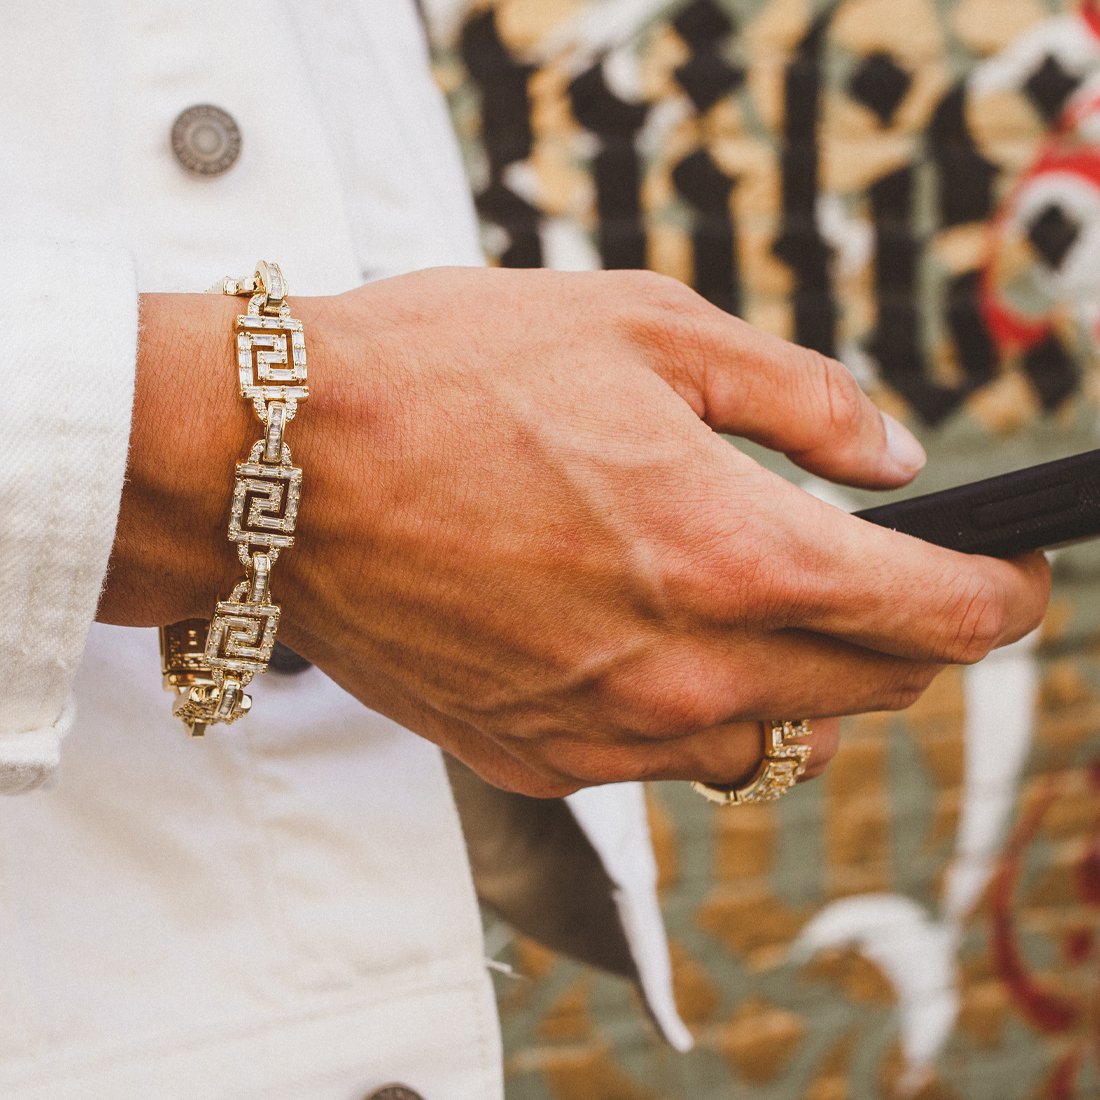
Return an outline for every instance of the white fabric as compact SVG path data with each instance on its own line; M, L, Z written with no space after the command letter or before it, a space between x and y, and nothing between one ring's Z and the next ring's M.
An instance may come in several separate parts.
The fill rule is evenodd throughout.
M693 1048L693 1037L680 1017L674 999L665 931L657 897L657 867L650 841L643 788L640 784L630 783L581 790L568 797L567 802L575 818L590 840L615 887L613 896L621 922L637 966L640 985L651 1013L666 1039L677 1051L685 1052Z
M354 1097L397 1078L433 1098L489 1099L500 1094L495 1008L482 963L482 944L461 838L450 818L449 789L436 748L356 704L315 669L294 677L269 675L257 690L257 711L228 735L189 742L166 712L156 673L156 635L96 625L75 686L80 712L55 786L0 803L0 870L5 902L0 911L0 1097L284 1097L288 1100Z
M94 626L80 673L73 679L111 545L128 435L138 289L195 291L266 256L282 262L296 294L335 292L357 284L365 268L387 273L432 262L477 262L477 241L442 104L430 83L410 5L393 3L368 23L351 19L325 42L327 56L409 58L403 77L387 94L405 112L401 137L366 131L356 137L363 168L351 191L326 136L327 113L358 107L314 87L285 11L262 2L73 3L8 7L0 18L0 192L5 410L0 557L0 601L19 610L0 626L4 758L9 786L41 780L57 758L57 735L71 725L55 783L0 805L0 1095L26 1097L355 1097L400 1079L427 1096L482 1100L502 1094L498 1026L460 830L437 749L358 705L317 672L258 684L256 713L229 733L189 743L167 712L153 632ZM177 113L205 101L231 112L243 131L242 158L224 177L198 180L177 166L167 138ZM386 194L393 231L376 254L349 211ZM405 193L399 183L422 170L437 152L438 188Z
M399 1079L433 1100L489 1100L502 1094L498 1028L461 833L437 749L349 698L315 670L294 678L270 675L257 685L255 713L239 725L192 744L171 718L159 682L155 633L94 626L74 680L109 551L124 465L134 358L136 290L195 291L264 257L281 262L295 294L334 293L371 277L439 263L479 263L476 227L443 104L429 77L412 3L177 0L73 0L7 7L0 15L0 303L0 358L6 403L0 461L0 781L9 790L37 785L57 766L60 737L68 731L55 782L0 803L0 1095L24 1098L352 1098ZM175 163L167 135L178 112L205 101L229 110L243 131L241 160L223 177L195 179Z
M132 262L122 250L65 247L12 241L0 248L0 373L3 379L4 423L0 438L0 697L0 792L14 792L38 785L57 767L60 740L72 723L72 710L64 704L95 610L113 536L129 433L133 360L136 346L137 316Z

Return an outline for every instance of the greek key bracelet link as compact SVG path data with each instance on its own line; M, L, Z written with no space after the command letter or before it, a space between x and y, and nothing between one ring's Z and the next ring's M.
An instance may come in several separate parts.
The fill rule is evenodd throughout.
M293 547L303 471L292 464L291 453L284 439L285 425L296 416L298 403L308 398L306 354L302 322L290 316L286 283L278 264L261 261L252 277L226 278L212 290L229 295L250 297L246 314L236 318L236 351L241 397L252 403L265 433L252 447L246 461L237 463L228 534L247 573L225 600L218 601L212 621L187 620L160 628L163 687L175 693L172 710L193 737L203 736L209 725L234 722L249 711L252 699L244 691L256 674L266 672L274 645L281 609L270 597L270 573L281 551Z

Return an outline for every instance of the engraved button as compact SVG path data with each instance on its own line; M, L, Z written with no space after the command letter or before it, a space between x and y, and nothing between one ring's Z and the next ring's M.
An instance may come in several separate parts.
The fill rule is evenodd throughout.
M370 1094L365 1100L424 1100L420 1094L404 1085L390 1084Z
M229 169L239 157L241 146L241 132L232 116L220 108L212 105L200 104L188 108L176 118L171 131L172 149L180 165L189 172L205 176L220 175Z

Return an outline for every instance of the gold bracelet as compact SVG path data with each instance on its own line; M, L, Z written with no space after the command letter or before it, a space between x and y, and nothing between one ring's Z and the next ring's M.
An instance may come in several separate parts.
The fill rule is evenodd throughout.
M252 447L246 462L238 462L228 533L246 570L246 577L234 587L228 599L218 601L212 621L187 620L160 628L163 686L176 694L171 711L182 720L191 736L203 736L208 725L234 722L249 711L252 699L243 690L256 674L268 670L281 610L270 598L270 572L280 552L293 546L303 471L292 464L290 450L283 438L286 423L295 417L298 403L308 397L305 342L302 323L290 316L285 279L277 264L260 261L252 277L226 278L214 289L223 294L249 297L248 312L236 318L236 354L242 398L252 403L266 432Z

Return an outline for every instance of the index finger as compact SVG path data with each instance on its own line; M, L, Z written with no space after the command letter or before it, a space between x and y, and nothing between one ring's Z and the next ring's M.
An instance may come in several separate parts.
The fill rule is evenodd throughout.
M730 527L724 545L729 577L736 577L748 565L770 626L808 630L896 656L933 662L971 663L984 657L992 648L1017 640L1040 624L1050 593L1050 567L1041 553L1007 561L948 550L851 516L755 465L757 484L749 499L757 502L752 515L746 516L743 483L737 495L740 508L730 507ZM730 613L744 621L744 592L731 591ZM746 563L746 554L758 553L763 544L769 547L765 556ZM735 459L740 478L746 477L743 454Z

